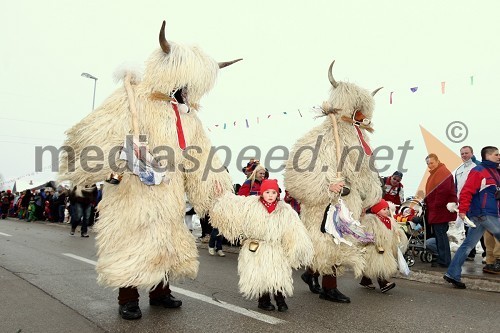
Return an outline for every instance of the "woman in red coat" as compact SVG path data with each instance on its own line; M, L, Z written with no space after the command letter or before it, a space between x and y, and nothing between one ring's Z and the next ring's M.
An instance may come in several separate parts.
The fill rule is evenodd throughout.
M264 180L266 176L266 170L263 166L259 164L255 168L248 178L243 184L238 191L238 195L246 196L255 195L260 195L260 188L262 180Z
M437 261L431 265L434 267L448 267L451 261L451 253L447 233L449 226L449 222L456 220L457 214L449 211L446 206L450 202L457 202L456 192L452 174L438 158L436 154L429 154L426 159L430 174L426 183L426 196L424 200L427 208L426 213L428 223L431 225L435 235L438 254Z

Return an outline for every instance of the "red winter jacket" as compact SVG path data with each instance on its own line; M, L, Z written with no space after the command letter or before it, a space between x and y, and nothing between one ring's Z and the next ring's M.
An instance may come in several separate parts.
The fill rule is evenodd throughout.
M457 198L453 176L443 163L440 163L435 169L430 171L430 175L426 184L426 197L424 198L424 202L427 208L426 213L428 224L440 224L455 221L457 217L457 213L452 213L446 208L446 204L450 202L457 202Z
M252 188L250 188L251 186L251 180L247 179L240 188L237 194L241 196L260 195L260 192L261 182L257 180L254 181Z
M497 168L497 164L490 161L483 161L482 163L471 170L460 194L460 202L459 209L461 213L466 213L470 217L476 217L485 215L499 217L500 215L500 201L495 199L495 193L497 188L497 184L500 184L500 174ZM487 167L490 171L488 173Z

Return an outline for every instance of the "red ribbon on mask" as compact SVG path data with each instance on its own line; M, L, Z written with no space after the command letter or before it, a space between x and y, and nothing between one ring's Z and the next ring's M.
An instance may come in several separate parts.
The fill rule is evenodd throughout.
M354 125L355 128L357 132L358 138L363 149L366 155L370 156L371 154L372 156L372 151L370 147L366 141L365 141L362 133L359 127L359 126Z
M178 140L179 146L181 150L185 150L186 146L186 143L182 125L179 111L176 103L171 104L174 110L176 117L176 127Z

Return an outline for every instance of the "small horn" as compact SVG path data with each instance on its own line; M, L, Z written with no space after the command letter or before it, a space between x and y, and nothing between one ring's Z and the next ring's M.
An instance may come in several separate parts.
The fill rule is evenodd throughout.
M224 62L219 62L218 64L220 69L226 67L235 63L244 59L240 58L232 61Z
M166 23L164 20L159 34L159 42L161 47L165 54L169 54L171 49L170 45L168 42L165 37L165 27Z
M384 87L380 87L376 89L370 94L373 96L380 90Z
M330 82L334 88L337 88L338 86L338 84L333 77L332 70L332 68L335 62L335 60L334 59L329 67L328 76Z

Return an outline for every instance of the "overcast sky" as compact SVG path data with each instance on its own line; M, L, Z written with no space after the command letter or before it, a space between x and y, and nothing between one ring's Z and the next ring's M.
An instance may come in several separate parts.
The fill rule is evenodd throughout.
M0 89L1 123L0 140L1 155L0 172L6 185L11 187L15 178L28 174L35 179L51 177L47 170L41 175L35 174L34 146L61 145L64 139L64 131L88 114L92 107L94 80L80 76L83 71L98 77L95 101L96 107L119 86L113 82L112 72L124 62L142 65L152 51L158 47L158 33L163 19L167 22L166 35L168 40L188 44L197 44L219 62L242 57L243 61L221 71L215 88L203 100L200 115L215 146L226 145L233 151L229 169L235 182L243 182L243 175L236 164L236 157L243 147L253 145L261 147L264 156L273 145L289 147L304 133L324 119L313 119L312 107L321 104L327 97L330 86L327 76L328 65L335 58L334 75L337 80L352 82L371 90L381 86L385 87L377 95L373 122L376 131L371 137L373 148L384 145L395 151L393 160L379 162L379 167L388 164L388 170L382 174L391 174L400 165L407 169L403 181L409 194L414 192L426 170L424 159L428 153L420 130L420 125L457 154L461 146L469 144L478 152L484 145L498 145L498 108L495 102L498 94L500 47L498 12L500 5L499 1L330 1L152 1L105 1L19 0L4 5L0 14L1 38ZM469 133L465 141L454 143L447 138L446 129L454 121L464 122ZM398 147L409 141L413 148L401 165ZM282 180L282 173L273 173L272 177ZM441 82L446 82L443 95Z

